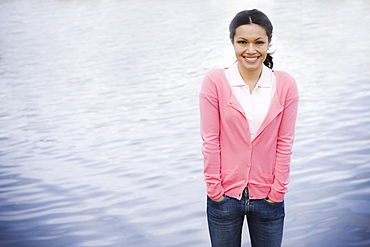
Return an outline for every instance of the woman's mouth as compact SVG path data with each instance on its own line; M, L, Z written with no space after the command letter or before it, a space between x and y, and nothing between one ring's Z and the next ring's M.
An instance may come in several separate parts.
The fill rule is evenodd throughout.
M254 57L247 57L243 56L243 57L248 63L252 63L256 62L259 57L260 56Z

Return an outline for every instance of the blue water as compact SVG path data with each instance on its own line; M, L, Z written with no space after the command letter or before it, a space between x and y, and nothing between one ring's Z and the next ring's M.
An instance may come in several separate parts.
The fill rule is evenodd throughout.
M370 246L370 52L368 31L370 2L365 0L297 1L232 1L98 0L83 1L71 0L1 0L0 8L0 246L35 246L39 247L78 246L121 246L150 247L177 246L209 246L205 209L205 190L202 171L203 167L200 149L198 94L203 75L212 68L229 66L234 60L232 47L228 39L228 25L232 17L242 9L258 8L267 13L274 25L275 68L289 72L299 82L300 104L292 166L290 190L286 197L286 226L283 246ZM250 246L246 231L243 246Z

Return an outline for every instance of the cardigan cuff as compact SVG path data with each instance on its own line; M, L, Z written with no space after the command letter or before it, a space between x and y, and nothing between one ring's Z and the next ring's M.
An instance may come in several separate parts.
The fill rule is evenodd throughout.
M215 200L219 198L224 195L224 190L220 184L216 185L211 185L207 184L207 193L209 198L213 200Z
M282 202L284 200L285 194L286 193L282 193L275 191L271 191L269 195L268 196L269 199L274 202Z

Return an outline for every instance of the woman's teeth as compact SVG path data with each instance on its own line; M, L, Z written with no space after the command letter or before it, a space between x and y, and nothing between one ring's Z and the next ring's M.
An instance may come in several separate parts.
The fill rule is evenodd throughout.
M258 58L259 57L249 58L245 57L246 60L252 62L257 60Z

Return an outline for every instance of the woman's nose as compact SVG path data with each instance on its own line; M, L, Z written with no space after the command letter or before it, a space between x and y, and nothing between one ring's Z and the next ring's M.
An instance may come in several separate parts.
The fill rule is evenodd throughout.
M246 51L247 53L252 54L256 52L255 48L253 44L248 44Z

